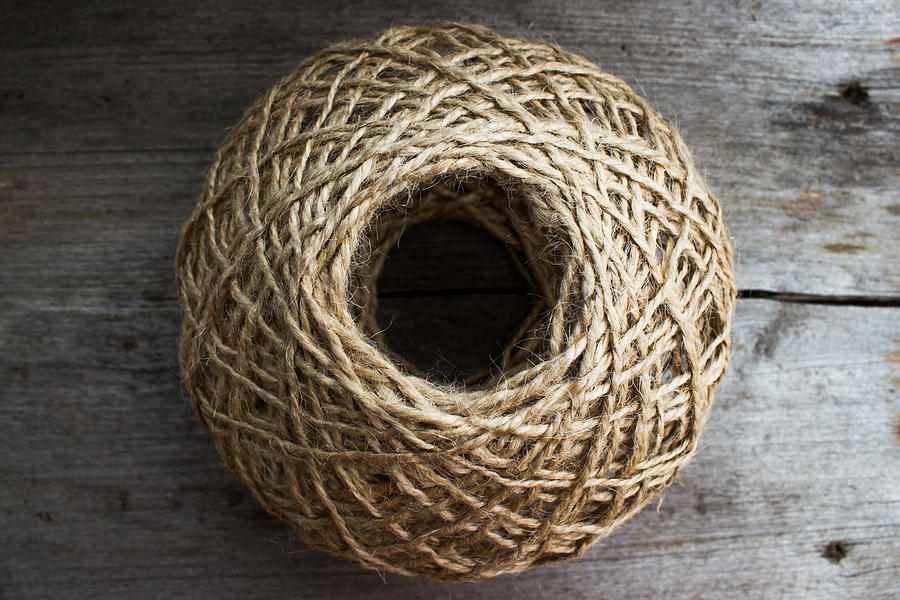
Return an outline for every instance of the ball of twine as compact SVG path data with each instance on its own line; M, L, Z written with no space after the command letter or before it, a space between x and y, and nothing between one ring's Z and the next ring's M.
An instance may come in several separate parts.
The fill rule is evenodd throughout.
M441 579L486 577L579 554L630 517L668 484L692 454L728 358L735 293L731 251L718 204L697 172L681 136L625 84L583 58L546 44L505 37L478 26L452 25L427 28L392 28L372 40L335 45L303 63L252 106L222 144L177 254L177 278L185 314L179 361L197 415L214 439L224 460L268 511L291 524L306 542L374 568ZM408 224L435 217L458 218L485 228L506 243L539 300L496 366L460 385L432 381L390 351L375 317L375 285L387 251Z

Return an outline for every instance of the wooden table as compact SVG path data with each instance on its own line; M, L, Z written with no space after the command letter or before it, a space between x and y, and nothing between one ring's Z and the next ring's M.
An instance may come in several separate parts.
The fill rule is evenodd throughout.
M473 2L281 2L265 8L234 1L5 3L0 42L0 597L273 598L897 598L900 594L900 56L900 7L895 1L752 2L497 2L492 9ZM478 21L504 32L554 40L621 76L679 125L722 205L736 247L741 298L735 320L735 356L703 439L703 448L656 509L646 510L579 560L473 584L449 585L374 573L308 548L265 512L221 465L210 441L192 417L174 359L181 314L173 283L173 252L217 143L249 103L302 58L338 39L364 36L392 24L450 20ZM499 250L475 232L447 224L411 232L389 264L382 299L396 324L392 340L418 360L463 368L491 352L523 297L501 261L483 259ZM489 336L466 322L498 323Z

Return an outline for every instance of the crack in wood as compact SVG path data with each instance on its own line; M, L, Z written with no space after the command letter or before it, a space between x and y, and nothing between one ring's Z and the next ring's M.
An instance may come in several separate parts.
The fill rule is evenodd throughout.
M759 289L743 289L738 291L738 299L759 299L790 303L841 306L849 306L900 307L900 296L874 295L831 295L776 291ZM377 294L382 298L405 298L451 296L511 294L527 294L531 293L528 289L514 286L499 286L497 287L475 287L401 291L395 290Z
M864 307L868 306L881 307L900 307L900 296L874 295L831 295L785 292L757 289L744 289L738 291L738 299L762 299L788 303L843 306L857 306Z

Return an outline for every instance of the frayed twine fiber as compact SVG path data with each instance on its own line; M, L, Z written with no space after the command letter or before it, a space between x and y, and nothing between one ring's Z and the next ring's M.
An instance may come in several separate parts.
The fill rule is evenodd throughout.
M680 135L627 86L583 58L546 44L507 38L473 25L390 29L373 40L335 45L306 61L252 106L222 144L177 254L177 278L185 314L179 361L196 412L226 462L268 511L291 524L308 543L377 569L441 579L469 579L506 573L579 554L630 517L668 484L692 454L728 358L735 293L731 251L718 204L697 172ZM460 386L430 381L388 350L375 318L375 284L387 250L409 223L437 216L467 220L504 240L540 300L497 365Z

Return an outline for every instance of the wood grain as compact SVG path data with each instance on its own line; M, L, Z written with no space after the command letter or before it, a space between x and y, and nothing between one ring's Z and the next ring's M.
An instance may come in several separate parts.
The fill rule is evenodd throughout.
M477 2L274 2L267 4L191 0L174 5L144 2L4 3L0 16L0 532L0 598L160 597L171 598L429 598L442 596L543 598L896 598L900 592L900 267L900 46L900 6L883 2L662 2L623 3L507 1L488 8ZM738 251L739 285L751 298L740 301L735 324L736 353L704 437L704 448L655 510L647 510L580 560L474 584L450 586L372 573L309 549L263 512L224 468L189 410L174 359L180 316L173 283L173 255L181 224L190 211L217 142L250 102L303 57L335 40L366 35L391 24L449 20L480 21L505 33L547 37L594 60L635 86L680 127L721 202ZM378 292L392 347L449 377L483 364L527 303L519 279L493 241L451 225L410 231L393 252ZM821 555L828 542L843 542L847 555L836 563Z
M495 26L502 32L548 38L587 56L635 86L682 129L712 187L720 194L739 255L739 286L788 292L900 295L899 237L900 190L900 63L895 45L883 43L900 33L900 7L876 0L850 3L718 2L596 4L585 0L560 4L512 2L491 12L474 2L447 3L428 0L385 7L380 3L286 3L259 10L250 4L187 2L178 13L143 2L67 4L40 11L19 8L8 13L0 75L0 153L48 153L113 152L119 162L142 163L145 153L171 150L196 152L199 164L209 162L215 145L253 99L309 54L338 39L363 36L394 23L468 19ZM867 101L840 99L842 85L856 79L868 92ZM179 182L185 201L197 193L199 173ZM39 170L66 162L67 156L44 156Z
M736 354L704 437L704 448L667 493L658 510L646 510L583 559L472 585L443 586L388 574L385 578L306 548L256 505L247 492L220 466L211 445L187 409L172 356L179 314L175 300L111 303L60 310L57 306L4 306L5 332L16 321L20 332L0 372L5 383L0 415L5 426L4 441L18 460L3 454L0 502L5 542L0 548L3 581L8 597L86 597L252 598L389 597L428 598L444 595L595 598L599 589L609 598L711 598L732 597L895 598L900 568L900 450L891 429L900 409L900 319L896 308L827 307L756 300L742 301L736 321ZM837 540L847 544L848 556L836 564L821 556L825 544Z

